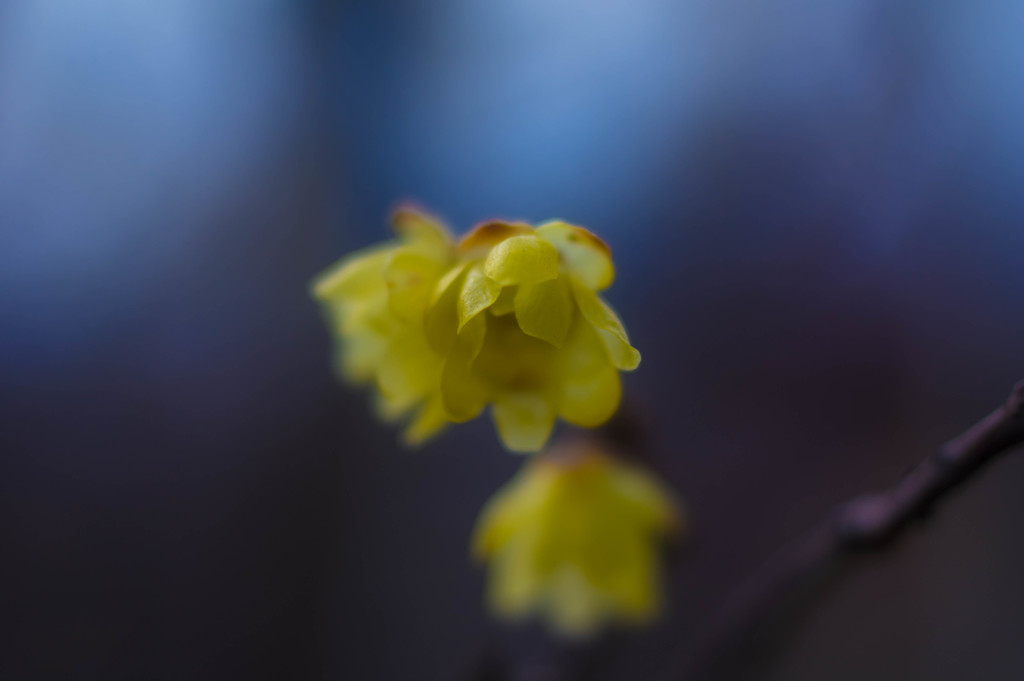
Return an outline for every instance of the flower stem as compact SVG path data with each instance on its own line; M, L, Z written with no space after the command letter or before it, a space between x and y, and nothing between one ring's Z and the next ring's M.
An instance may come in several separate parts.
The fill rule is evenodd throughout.
M1015 386L1005 404L916 466L894 486L881 492L865 494L833 509L806 537L784 549L739 587L688 649L657 680L662 681L696 681L714 677L729 662L736 663L740 650L767 618L777 613L816 576L838 566L851 556L883 549L891 545L917 520L927 516L937 503L971 479L986 464L1024 441L1024 380Z

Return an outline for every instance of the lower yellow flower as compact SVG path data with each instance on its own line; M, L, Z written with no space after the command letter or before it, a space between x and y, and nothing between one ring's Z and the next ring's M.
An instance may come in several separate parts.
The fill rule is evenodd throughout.
M639 625L654 619L661 606L659 540L682 529L682 517L670 494L650 474L607 455L591 444L581 443L554 451L529 461L521 472L489 501L478 522L474 542L474 555L489 563L488 604L498 616L516 619L539 615L555 632L571 636L589 636L613 621Z

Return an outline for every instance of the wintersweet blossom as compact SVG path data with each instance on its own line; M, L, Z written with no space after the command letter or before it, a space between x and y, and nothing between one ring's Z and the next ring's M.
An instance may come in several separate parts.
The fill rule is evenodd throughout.
M669 493L649 473L611 457L592 444L576 444L529 460L519 474L489 501L478 522L474 543L474 555L488 563L488 600L492 610L500 617L515 619L538 616L556 632L570 636L590 636L612 622L642 625L655 617L661 605L659 541L682 529L682 516Z
M534 228L524 223L490 222L477 227L462 240L457 248L460 262L437 287L436 304L429 314L440 321L426 327L435 347L447 356L440 387L446 413L453 422L473 419L490 403L495 424L505 445L513 451L539 451L547 441L558 417L585 428L600 425L616 411L622 397L619 370L633 370L641 361L616 313L598 295L612 283L615 272L609 246L586 229L555 220Z
M376 383L383 400L383 415L401 417L417 405L420 411L407 433L409 441L420 441L441 429L447 422L466 422L476 417L489 405L502 442L512 451L539 451L547 441L558 418L583 427L599 426L615 412L622 398L619 371L636 369L640 359L616 313L599 296L614 281L615 271L609 246L585 228L554 220L535 227L525 223L495 221L479 225L455 245L439 221L409 210L396 213L399 241L351 256L321 277L314 290L329 310L339 342L342 364L348 377L359 383Z

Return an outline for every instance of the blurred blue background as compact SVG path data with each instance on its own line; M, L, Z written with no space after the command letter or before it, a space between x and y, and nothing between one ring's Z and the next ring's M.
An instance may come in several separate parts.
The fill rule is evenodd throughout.
M467 559L468 536L481 503L518 467L483 422L455 429L418 453L401 452L393 432L371 421L366 396L334 383L329 371L329 340L306 288L311 277L341 254L386 237L386 212L407 196L446 216L458 232L485 218L566 219L592 228L614 246L620 279L610 292L645 360L626 385L654 432L652 463L689 501L696 536L670 567L672 614L647 634L615 638L594 679L631 679L693 634L736 582L835 503L861 491L889 484L916 460L995 406L1024 373L1024 7L1018 0L941 1L563 0L390 2L10 0L0 5L0 468L1 618L9 624L0 677L15 679L467 679L481 651L529 667L552 653L534 634L489 624L480 609L481 574ZM1022 460L1002 461L896 550L865 564L817 601L749 677L785 680L1022 678Z

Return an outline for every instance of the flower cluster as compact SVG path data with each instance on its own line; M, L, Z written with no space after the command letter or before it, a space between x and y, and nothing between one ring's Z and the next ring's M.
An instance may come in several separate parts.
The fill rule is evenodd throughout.
M537 452L544 448L558 419L587 428L601 425L617 411L622 393L620 372L637 368L640 358L615 312L599 296L614 281L615 271L609 247L589 230L557 220L537 225L496 220L479 225L458 241L438 219L418 210L402 207L393 216L395 239L344 258L317 278L312 291L323 306L335 339L338 371L351 382L373 386L377 411L384 420L403 422L405 442L418 445L452 423L471 421L489 406L501 440L512 451ZM683 524L675 503L652 476L611 456L592 440L557 446L525 463L522 472L490 501L478 522L474 552L489 565L490 602L497 615L509 617L541 616L558 633L576 636L590 635L612 621L640 623L650 620L660 607L658 542Z
M682 529L682 517L670 495L649 475L606 454L590 442L556 448L526 464L521 472L488 503L477 526L474 554L490 563L489 599L492 609L502 617L519 618L534 615L542 617L555 631L572 636L588 636L613 620L636 624L646 623L657 613L660 604L658 576L658 541Z
M586 428L604 423L616 410L621 398L620 370L633 370L641 361L616 313L598 295L613 282L615 273L610 248L585 228L554 220L540 225L497 221L481 224L457 243L438 219L405 207L394 214L395 241L348 256L318 278L313 293L323 303L336 336L340 371L352 382L376 385L379 414L388 420L406 420L405 440L419 444L452 422L473 420L489 405L502 442L513 451L534 452L544 447L558 418Z

